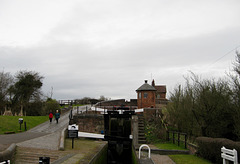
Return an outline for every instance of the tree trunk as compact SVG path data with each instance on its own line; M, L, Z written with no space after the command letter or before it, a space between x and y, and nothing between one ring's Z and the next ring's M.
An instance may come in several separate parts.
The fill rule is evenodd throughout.
M19 115L19 116L23 116L23 105L21 103L21 109Z
M206 136L206 131L207 127L201 127L201 130L202 136L206 137L207 135Z

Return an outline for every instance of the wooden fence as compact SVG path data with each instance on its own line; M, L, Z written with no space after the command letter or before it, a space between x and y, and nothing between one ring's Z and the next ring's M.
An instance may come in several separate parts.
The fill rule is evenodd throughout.
M182 133L173 131L167 131L167 141L172 141L174 145L176 142L178 146L180 146L180 142L184 143L184 147L187 148L187 135L186 133ZM171 136L170 138L170 134L172 134Z

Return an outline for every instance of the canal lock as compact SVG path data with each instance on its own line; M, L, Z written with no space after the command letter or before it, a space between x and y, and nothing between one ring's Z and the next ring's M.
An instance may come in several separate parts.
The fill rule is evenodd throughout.
M90 163L91 164L146 164L150 163L149 164L153 163L150 158L148 159L142 159L140 160L137 156L134 145L132 142L133 138L131 134L132 133L132 129L131 125L132 115L135 115L135 111L125 110L126 111L117 110L119 111L113 110L111 111L107 111L107 112L104 116L104 128L105 134L104 138L108 143L103 147L99 153L95 155L95 156Z

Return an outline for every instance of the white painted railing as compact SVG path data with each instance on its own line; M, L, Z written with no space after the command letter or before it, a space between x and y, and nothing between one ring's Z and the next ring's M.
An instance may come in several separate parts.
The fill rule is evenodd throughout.
M227 149L223 146L221 149L221 153L222 151L221 156L223 159L223 164L226 164L226 160L231 161L235 162L234 163L234 164L238 164L238 159L237 152L234 148L233 150Z
M5 160L7 161L0 162L0 164L10 164L10 160Z
M139 160L141 155L141 150L143 147L147 147L149 151L148 152L148 157L150 160L151 156L150 158L151 151L150 147L148 145L144 144L142 144L139 149Z

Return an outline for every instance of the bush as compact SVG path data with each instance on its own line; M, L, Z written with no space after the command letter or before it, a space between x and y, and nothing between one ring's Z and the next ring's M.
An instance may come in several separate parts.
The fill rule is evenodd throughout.
M145 122L145 136L148 144L149 143L155 143L161 141L165 141L166 139L166 129L164 129L160 123L156 121L152 122Z
M52 99L48 99L46 102L45 107L45 113L48 114L50 113L48 112L52 112L55 113L57 109L58 111L60 109L60 105L59 104L56 100Z
M222 162L221 153L221 149L223 146L228 149L236 149L238 153L238 160L240 160L240 154L239 156L240 148L240 142L235 142L231 140L223 138L216 138L202 137L198 137L196 140L198 145L198 149L197 154L198 155L214 163L221 164Z
M41 101L34 101L36 102L29 103L27 107L25 109L27 117L28 116L41 116L46 114L44 113L43 112L43 102Z

